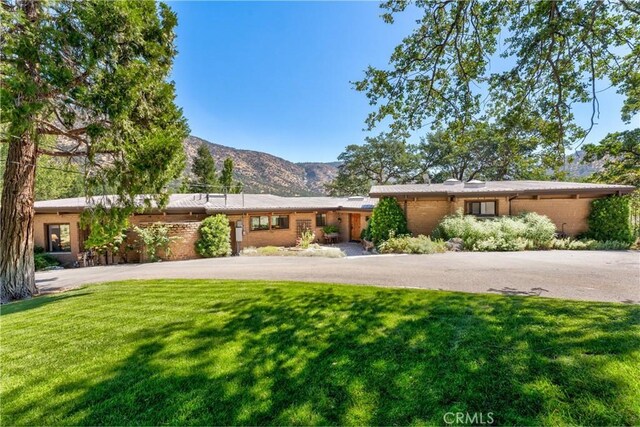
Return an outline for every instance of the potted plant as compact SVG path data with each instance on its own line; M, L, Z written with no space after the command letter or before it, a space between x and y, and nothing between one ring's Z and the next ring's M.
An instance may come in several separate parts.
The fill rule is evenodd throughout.
M327 225L322 228L325 239L326 240L337 240L339 237L339 227L335 225Z

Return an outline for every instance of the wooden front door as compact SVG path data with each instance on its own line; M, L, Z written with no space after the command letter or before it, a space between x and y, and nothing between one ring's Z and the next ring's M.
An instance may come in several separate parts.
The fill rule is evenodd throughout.
M360 241L361 227L361 215L352 213L350 215L350 240L359 241Z

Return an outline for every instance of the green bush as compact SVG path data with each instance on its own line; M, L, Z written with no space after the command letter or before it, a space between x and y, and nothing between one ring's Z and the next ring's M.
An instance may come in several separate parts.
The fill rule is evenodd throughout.
M324 234L328 234L337 233L339 232L339 227L335 225L327 225L322 228Z
M475 251L518 251L528 249L545 249L550 247L555 234L555 224L545 216L534 213L526 213L516 217L501 217L489 219L479 219L472 215L465 216L460 210L457 214L446 217L442 220L431 237L447 240L454 238L463 239L464 249Z
M630 221L630 216L629 197L610 196L609 197L593 200L588 218L589 229L584 236L585 237L599 241L614 241L623 242L631 244L634 240L634 235Z
M419 254L429 254L446 252L446 244L441 240L431 240L431 238L427 236L421 235L414 237L408 235L400 236L396 236L392 235L384 242L380 244L379 249L380 253L396 253Z
M361 232L360 237L361 240L365 240L371 242L372 240L371 232L370 227L368 224Z
M199 229L200 237L196 243L196 249L199 255L206 257L216 257L229 256L232 252L230 236L230 227L227 215L219 214L218 215L207 217L202 223Z
M405 214L395 198L387 197L383 197L379 201L372 213L368 228L372 241L378 245L387 240L391 233L397 236L409 234Z
M36 271L46 269L44 268L60 265L59 261L54 257L48 254L44 253L44 249L39 248L43 250L39 252L37 247L34 251L34 262Z
M134 226L133 229L138 236L137 245L136 244L138 252L147 256L150 261L154 262L159 260L159 252L163 250L168 257L171 253L170 248L170 244L179 238L169 236L169 227L161 223L155 223L150 225L142 227Z

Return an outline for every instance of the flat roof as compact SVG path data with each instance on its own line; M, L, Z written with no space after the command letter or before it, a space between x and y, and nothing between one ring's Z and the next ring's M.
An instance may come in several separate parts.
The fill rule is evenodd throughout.
M170 213L188 212L201 213L228 213L286 211L343 210L356 210L371 211L378 200L364 196L342 197L286 197L267 194L212 194L186 193L188 194L170 194L168 205L163 209L150 209L154 211L160 211ZM83 197L41 201L35 201L35 213L60 212L81 212L88 208L102 204L107 206L116 202L118 197L112 196L95 196L88 199ZM141 205L145 196L139 196Z
M456 182L432 184L408 184L386 185L376 185L371 188L369 195L377 198L385 196L431 196L480 195L509 195L532 194L583 194L587 193L598 194L625 194L633 192L636 188L628 185L604 184L572 182L521 180L523 181L512 181Z

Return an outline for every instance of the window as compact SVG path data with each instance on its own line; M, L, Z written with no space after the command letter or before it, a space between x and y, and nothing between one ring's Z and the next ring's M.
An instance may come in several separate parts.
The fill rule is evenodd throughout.
M251 216L250 219L250 229L251 231L260 230L268 230L269 228L269 217L265 215L266 216Z
M48 252L71 252L70 235L70 228L69 224L49 224L46 226L47 236L47 246Z
M316 216L316 227L323 227L327 225L327 217L326 213L317 213Z
M478 202L467 202L467 206L466 213L470 215L481 216L496 216L497 209L496 208L496 201Z
M289 227L289 216L287 215L273 215L271 218L271 228L274 229L288 229Z

